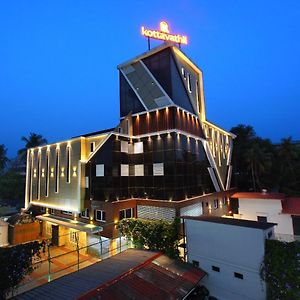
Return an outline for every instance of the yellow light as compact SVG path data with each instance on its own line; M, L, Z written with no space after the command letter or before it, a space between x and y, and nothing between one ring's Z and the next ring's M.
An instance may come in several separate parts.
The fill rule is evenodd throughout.
M169 26L167 22L163 21L161 21L160 24L160 30L161 32L170 33L169 28Z

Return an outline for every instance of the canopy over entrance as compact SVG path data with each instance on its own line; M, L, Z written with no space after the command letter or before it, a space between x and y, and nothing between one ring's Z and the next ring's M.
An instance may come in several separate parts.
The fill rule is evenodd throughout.
M36 217L38 219L44 221L46 221L59 225L69 228L76 229L74 230L82 231L93 234L103 231L103 229L101 226L97 226L92 224L88 224L74 220L69 219L61 217L48 214L43 214L45 215L40 215Z

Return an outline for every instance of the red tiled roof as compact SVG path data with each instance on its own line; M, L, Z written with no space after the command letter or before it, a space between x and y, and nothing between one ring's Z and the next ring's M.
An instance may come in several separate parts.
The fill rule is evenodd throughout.
M285 199L285 194L281 193L267 193L249 192L237 192L232 195L231 198L246 199L258 199L281 200Z
M289 197L282 201L282 213L294 215L300 215L300 198L293 197Z
M190 265L174 261L165 256L155 257L132 269L118 277L106 283L99 286L95 289L78 298L78 300L97 299L105 300L116 299L124 300L129 299L180 299L187 295L207 273Z

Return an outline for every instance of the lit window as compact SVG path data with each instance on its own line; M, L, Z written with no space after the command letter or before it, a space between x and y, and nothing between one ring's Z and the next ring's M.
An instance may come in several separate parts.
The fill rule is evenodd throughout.
M77 231L73 231L75 230L70 229L69 237L69 241L72 243L77 244L78 241L79 243L79 232Z
M121 141L121 152L129 153L128 152L128 142L126 141Z
M96 167L96 177L103 177L104 175L104 164L97 164Z
M164 176L164 164L162 163L154 163L153 166L153 176Z
M95 142L91 142L90 145L90 152L94 152L95 148Z
M127 164L128 165L124 164L121 164L121 176L129 176L129 165Z
M181 70L182 74L185 80L187 78L185 69L182 67Z
M95 213L95 220L98 221L105 222L106 220L106 212L102 210L96 210Z
M143 142L136 142L138 143L134 143L134 154L143 153Z
M190 74L188 74L187 79L188 89L190 93L192 92L191 85L191 78Z
M140 164L139 165L135 165L134 168L134 175L137 176L144 176L144 165Z
M85 188L89 188L89 178L87 175L85 178Z
M84 218L88 219L89 217L89 209L86 208L85 210L81 212L81 217Z
M241 279L243 279L243 274L235 272L234 273L234 277Z
M217 209L219 205L218 203L218 199L215 199L214 202L214 209Z
M129 209L124 209L119 211L119 220L121 220L125 218L133 218L134 216L134 208L127 208Z

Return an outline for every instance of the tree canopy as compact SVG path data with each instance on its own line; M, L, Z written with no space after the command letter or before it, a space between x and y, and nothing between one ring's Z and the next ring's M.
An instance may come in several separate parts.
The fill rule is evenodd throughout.
M292 142L292 137L283 138L279 144L274 144L268 139L264 139L256 135L252 126L241 124L229 130L237 136L233 145L233 184L242 191L259 191L265 189L282 192L289 194L296 195L300 194L300 146Z

